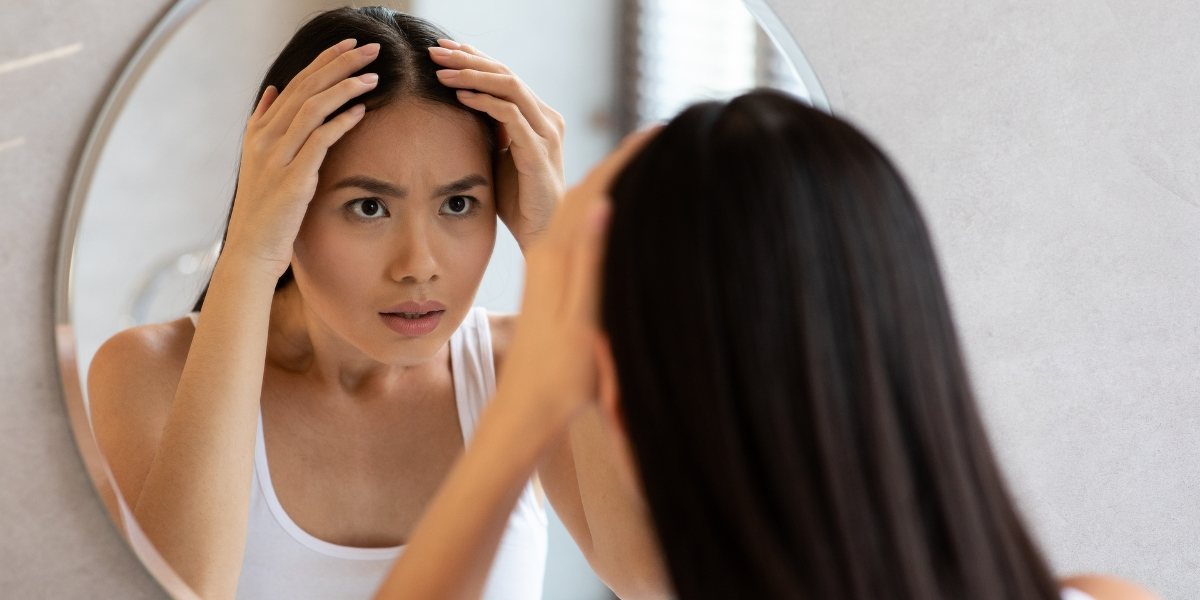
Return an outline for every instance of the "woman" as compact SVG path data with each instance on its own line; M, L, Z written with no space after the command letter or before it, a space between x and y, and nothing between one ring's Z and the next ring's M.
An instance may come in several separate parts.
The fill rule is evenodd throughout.
M191 318L128 330L108 341L92 362L89 387L93 425L119 488L145 534L186 583L204 598L367 598L377 586L467 440L495 384L495 367L505 359L513 320L470 308L493 248L497 214L526 249L543 231L562 193L562 120L506 68L471 48L458 45L427 21L379 7L339 9L319 14L299 30L269 69L247 126L238 181L223 250L208 287ZM628 511L610 500L581 498L580 486L604 485L606 471L577 463L565 441L540 473L547 495L588 556L605 573L639 573L621 566L645 540L608 537L622 552L590 539L590 530ZM509 517L486 597L520 599L540 596L546 548L546 520L536 488L527 481ZM624 590L619 576L608 583Z
M781 94L757 91L725 103L703 103L684 112L646 143L646 135L627 143L568 195L545 239L529 253L526 297L499 387L470 448L437 496L377 598L474 598L521 484L566 426L599 408L605 436L625 494L645 500L666 569L659 597L857 600L1143 600L1153 597L1136 586L1096 576L1055 581L1008 495L975 407L930 239L912 196L885 156L852 127Z

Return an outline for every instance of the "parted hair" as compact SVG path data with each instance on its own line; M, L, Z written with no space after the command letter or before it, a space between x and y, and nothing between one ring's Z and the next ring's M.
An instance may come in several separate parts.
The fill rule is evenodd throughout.
M622 410L670 575L679 599L944 600L1054 600L1059 597L1053 576L1017 512L986 436L973 395L928 231L909 188L884 154L853 126L780 93L758 90L729 101L696 104L671 121L626 168L615 183L602 298L602 320L615 358Z
M281 91L325 50L346 39L354 38L359 46L372 43L380 43L380 51L376 58L352 77L367 73L377 73L380 79L373 89L351 100L330 115L329 120L358 103L364 104L368 112L381 108L402 99L415 99L451 107L469 113L482 125L489 153L496 150L496 122L488 115L459 103L454 90L440 83L436 75L440 67L429 58L427 48L437 46L438 39L451 39L450 35L430 21L381 6L364 7L343 7L318 13L299 28L269 68L257 91L254 102L256 107L269 85ZM276 283L277 291L295 279L290 266ZM201 310L207 290L207 285L193 307L194 312ZM222 239L228 231L228 219Z

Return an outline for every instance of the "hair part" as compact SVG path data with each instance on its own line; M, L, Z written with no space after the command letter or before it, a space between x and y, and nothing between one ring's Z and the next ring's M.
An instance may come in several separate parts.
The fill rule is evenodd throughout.
M610 338L628 431L678 598L787 598L834 600L1056 600L1054 580L1010 499L975 405L929 234L912 195L886 156L852 126L777 92L757 91L726 102L699 103L672 120L622 172L612 190L614 205L604 275L602 320Z
M498 146L496 121L484 113L468 107L459 102L455 90L443 85L435 74L441 68L429 57L427 49L438 45L438 39L452 39L447 32L428 20L380 6L342 7L319 13L300 27L269 68L255 96L255 107L269 86L282 91L324 51L342 41L353 38L359 47L372 43L380 44L380 52L374 60L350 77L368 73L377 73L380 79L373 89L349 101L331 114L329 119L358 104L364 104L368 112L380 109L404 99L411 99L450 107L468 113L480 123L489 154L494 154ZM276 283L276 292L295 280L290 265ZM208 288L207 283L193 307L192 311L201 311ZM229 219L232 214L232 203L222 236L222 246L228 231Z

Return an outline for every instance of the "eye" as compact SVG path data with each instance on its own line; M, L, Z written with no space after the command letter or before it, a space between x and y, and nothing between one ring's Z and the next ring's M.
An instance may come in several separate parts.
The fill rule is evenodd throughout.
M362 198L351 201L347 206L351 213L360 218L367 219L376 219L388 215L386 208L378 198Z
M447 199L442 205L439 212L446 214L459 216L468 213L476 199L470 196L456 195Z

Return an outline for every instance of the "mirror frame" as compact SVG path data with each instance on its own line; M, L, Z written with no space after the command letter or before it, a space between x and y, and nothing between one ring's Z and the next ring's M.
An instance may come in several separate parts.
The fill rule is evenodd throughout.
M128 100L145 72L176 31L209 0L176 0L145 37L123 69L94 120L71 184L61 226L54 281L54 338L63 396L77 449L99 498L107 510L112 523L149 573L170 597L187 600L199 599L149 543L138 544L135 540L144 539L135 522L130 524L135 531L127 531L111 473L94 437L84 401L84 383L80 380L72 315L72 299L75 253L78 244L79 226L97 166L109 137ZM762 29L788 60L809 93L809 99L813 107L831 113L829 101L812 67L797 42L766 0L741 0Z

